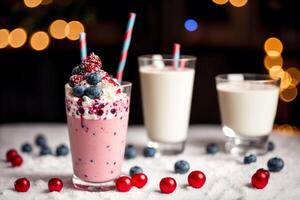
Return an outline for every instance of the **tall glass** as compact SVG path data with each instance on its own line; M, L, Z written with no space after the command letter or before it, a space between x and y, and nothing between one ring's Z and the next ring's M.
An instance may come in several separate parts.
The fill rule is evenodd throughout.
M91 119L85 118L84 112L88 112L89 106L81 97L75 103L73 98L69 98L70 88L67 83L65 87L66 95L67 118L73 166L73 184L75 188L84 190L95 191L103 191L113 189L113 180L120 176L124 155L128 123L129 113L130 96L132 84L128 82L124 82L121 86L121 89L124 94L123 97L115 102L106 102L93 106L97 106L97 114L102 115L109 109L110 112L114 114L109 118ZM81 105L82 107L73 113L72 110L74 109L72 105Z
M144 120L149 140L148 146L156 148L162 154L176 154L180 153L184 150L185 142L187 137L189 122L192 96L195 70L196 57L190 56L182 56L177 60L173 59L173 55L143 55L138 58L139 64L139 71L141 82L143 108Z
M221 113L222 128L227 140L225 147L228 152L235 154L245 154L249 153L262 154L266 153L267 149L267 141L272 129L276 113L279 94L280 79L274 80L268 75L258 74L224 74L216 76L216 86L218 93L219 105Z

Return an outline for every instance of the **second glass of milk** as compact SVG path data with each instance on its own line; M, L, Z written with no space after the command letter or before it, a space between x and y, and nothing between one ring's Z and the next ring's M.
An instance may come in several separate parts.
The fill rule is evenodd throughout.
M156 148L159 153L164 154L176 154L181 153L184 149L185 142L187 137L189 122L194 79L195 71L196 57L190 56L182 56L177 60L173 59L173 55L146 55L138 57L139 65L139 71L141 82L141 87L143 107L144 120L149 140L148 146Z
M227 138L227 142L224 148L229 152L235 154L245 154L249 153L262 154L266 153L267 147L268 137L272 131L274 121L276 113L279 94L280 79L274 80L267 75L259 74L225 74L216 76L216 85L218 93L219 105L221 114L222 128L224 133Z

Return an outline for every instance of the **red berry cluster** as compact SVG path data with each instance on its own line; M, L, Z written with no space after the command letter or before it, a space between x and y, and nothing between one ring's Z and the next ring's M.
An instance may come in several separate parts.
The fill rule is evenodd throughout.
M99 57L93 53L91 53L82 63L82 65L81 65L85 72L89 73L94 72L100 71L101 67L102 67L102 63Z
M16 180L14 184L15 190L18 192L27 192L29 190L30 186L30 181L26 178L20 178ZM53 178L49 180L48 184L48 188L49 192L54 192L52 191L60 192L62 190L63 186L63 181L58 178Z
M252 186L257 189L263 189L268 183L270 175L268 170L262 169L263 168L259 169L253 174L253 175L251 179Z
M122 176L120 177L115 181L116 185L116 189L121 192L128 192L132 187L133 186L139 188L143 188L146 184L148 181L148 180L147 176L143 173L137 173L132 176L132 178L131 178L127 176Z
M21 157L15 149L10 149L6 154L6 158L7 162L10 162L12 167L17 167L22 165L23 161L22 157Z
M76 86L74 85L79 85L82 80L83 80L83 76L81 75L72 75L69 79L69 85L72 87Z
M125 176L120 177L115 181L116 185L116 189L121 192L129 192L133 185L134 186L138 188L143 188L146 184L148 180L147 176L143 173L137 173L132 176L132 178ZM200 171L194 171L190 173L188 177L188 181L189 185L195 188L200 188L205 184L206 178L204 173ZM161 180L159 186L162 193L168 194L174 192L177 186L176 180L174 178L170 177L166 177L162 179Z

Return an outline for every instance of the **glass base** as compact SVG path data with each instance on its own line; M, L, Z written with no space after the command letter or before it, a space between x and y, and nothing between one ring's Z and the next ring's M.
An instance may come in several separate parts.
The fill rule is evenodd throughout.
M114 181L102 182L100 183L88 182L81 179L75 175L73 175L72 182L73 182L73 186L77 189L82 190L94 192L104 191L108 191L115 190L115 185Z
M183 152L185 147L185 141L176 143L164 143L153 141L149 141L147 146L150 147L152 147L156 149L158 154L165 155L175 155L179 154Z
M249 154L262 155L267 153L267 144L269 135L265 136L257 137L254 138L248 137L227 137L227 141L225 145L225 150L230 153L232 154L239 155L245 155Z

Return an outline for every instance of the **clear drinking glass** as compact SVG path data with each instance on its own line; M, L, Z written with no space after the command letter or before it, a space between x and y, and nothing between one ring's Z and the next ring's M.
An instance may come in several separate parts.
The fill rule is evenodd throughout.
M132 84L128 82L122 82L121 89L124 95L118 102L113 102L101 103L97 105L99 109L98 114L102 115L106 108L110 109L113 107L115 110L115 115L109 119L103 118L95 120L85 118L83 113L77 112L72 105L82 105L83 110L86 108L85 112L87 112L89 106L82 102L82 98L79 98L77 102L73 102L72 98L68 99L70 88L67 83L65 87L66 98L67 119L73 166L73 184L75 188L90 191L103 191L110 190L114 188L113 180L120 176L122 164L124 159L124 155L128 123L130 98ZM72 111L74 108L74 114Z
M218 94L219 105L221 114L222 129L227 139L225 146L225 149L229 152L235 154L245 154L249 153L262 154L266 153L267 149L267 141L272 129L276 113L279 94L280 79L274 80L268 75L258 74L224 74L216 76L216 86Z
M148 146L156 148L159 153L164 154L177 154L183 152L187 135L189 123L192 96L195 71L196 57L190 56L182 56L177 60L173 59L173 55L143 55L138 58L139 64L139 71L141 82L143 108L144 120L149 140Z

